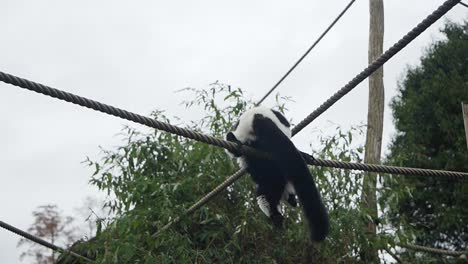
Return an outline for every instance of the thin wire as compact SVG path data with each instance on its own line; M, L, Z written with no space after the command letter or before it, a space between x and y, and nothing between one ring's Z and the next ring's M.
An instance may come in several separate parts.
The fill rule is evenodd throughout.
M465 4L464 2L460 2L458 3L468 8L468 4Z
M246 146L237 144L210 136L188 129L179 127L121 109L63 91L5 73L0 71L0 81L69 102L114 116L145 125L171 133L188 138L227 149L234 152L241 152L241 154L251 155L264 158L272 158L268 154L257 151L253 148ZM448 0L407 34L352 80L296 126L292 130L292 135L296 134L337 101L350 91L398 52L447 12L461 0Z
M6 223L2 221L0 221L0 227L1 227L7 230L25 238L43 246L63 254L69 254L73 256L84 260L88 262L92 262L94 261L73 251L66 249L60 247L44 240L31 234L17 228Z
M299 59L281 78L260 100L255 104L257 106L261 104L290 74L302 61L315 47L322 39L333 27L347 11L353 4L356 0L351 0L348 4L334 20L319 37L312 45Z
M345 95L387 62L391 58L405 47L430 26L438 20L459 2L461 0L446 0L441 6L428 16L395 44L387 50L377 59L357 75L349 82L304 119L300 123L296 125L292 131L292 135L295 135L328 109Z

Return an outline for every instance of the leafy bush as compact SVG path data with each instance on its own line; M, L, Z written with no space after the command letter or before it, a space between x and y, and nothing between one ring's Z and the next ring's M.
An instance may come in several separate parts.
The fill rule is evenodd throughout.
M106 205L118 215L99 229L95 239L86 247L96 247L98 262L111 263L200 263L308 263L315 261L322 263L358 263L359 245L365 241L362 220L367 216L359 210L358 201L361 188L361 174L356 172L317 167L311 168L329 210L331 221L331 233L327 240L319 245L313 245L309 240L307 228L303 223L301 209L285 207L285 230L280 232L274 230L268 220L257 207L253 193L254 187L249 177L242 178L205 206L191 215L183 217L181 221L156 237L151 236L173 218L183 214L184 210L238 169L236 164L221 149L156 130L147 134L128 127L123 130L125 144L115 150L103 150L103 159L97 162L88 160L90 166L96 169L90 182L112 196ZM186 89L184 93L191 93L193 100L183 103L189 108L202 108L205 112L205 117L186 126L192 129L220 137L226 133L244 110L253 106L252 101L244 100L242 90L215 82L208 90ZM337 134L330 137L318 137L322 148L314 153L317 157L358 162L362 154L362 147L356 148L351 147L353 134L362 133L358 128L344 133L337 127ZM169 123L177 118L168 118L160 111L154 111L153 117ZM277 97L277 108L281 111L286 111L287 98Z

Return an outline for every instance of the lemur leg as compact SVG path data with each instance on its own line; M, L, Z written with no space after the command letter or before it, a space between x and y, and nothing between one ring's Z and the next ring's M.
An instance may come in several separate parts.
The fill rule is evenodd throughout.
M287 182L287 183L284 190L282 199L289 204L294 207L297 207L298 204L297 201L294 188L290 182Z
M257 203L262 211L270 218L273 224L277 228L283 228L283 217L280 211L280 202L284 187L284 185L282 186L267 184L258 184L257 187Z
M232 132L229 132L226 136L226 140L237 144L242 144L235 136ZM242 154L236 151L235 152L231 151L227 151L230 153L235 157L239 157L243 155Z

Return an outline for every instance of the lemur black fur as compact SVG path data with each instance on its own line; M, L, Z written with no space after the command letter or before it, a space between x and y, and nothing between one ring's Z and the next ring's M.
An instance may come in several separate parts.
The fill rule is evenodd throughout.
M276 227L282 227L283 217L281 213L280 202L282 198L295 207L296 203L294 193L298 197L309 225L311 240L316 241L323 241L329 232L329 223L327 210L322 202L320 194L306 164L301 155L290 139L291 134L289 122L280 112L262 107L256 107L243 113L235 129L226 135L226 139L233 142L241 143L266 152L272 153L276 158L272 160L250 157L228 152L233 156L237 157L242 167L247 166L253 180L257 185L257 202L262 210L272 221Z

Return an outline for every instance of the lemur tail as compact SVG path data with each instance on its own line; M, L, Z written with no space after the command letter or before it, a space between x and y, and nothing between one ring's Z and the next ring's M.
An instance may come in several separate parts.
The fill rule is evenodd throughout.
M307 173L300 173L296 170L297 174L291 175L291 180L294 186L297 195L301 204L302 204L303 210L308 222L311 234L311 239L314 241L323 241L329 233L329 222L327 210L324 205L322 201L313 179L309 172Z
M323 203L319 192L305 162L300 153L289 138L284 134L279 129L271 120L260 115L255 115L254 127L255 134L266 141L272 143L272 148L268 150L278 157L278 165L286 172L288 179L293 185L300 202L309 225L311 239L314 241L323 241L329 233L329 224L328 213Z

